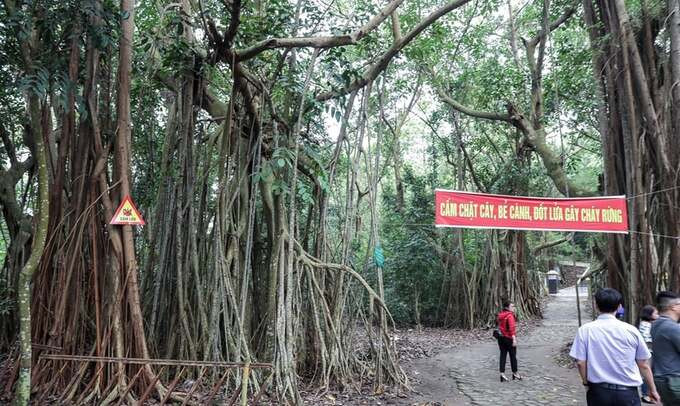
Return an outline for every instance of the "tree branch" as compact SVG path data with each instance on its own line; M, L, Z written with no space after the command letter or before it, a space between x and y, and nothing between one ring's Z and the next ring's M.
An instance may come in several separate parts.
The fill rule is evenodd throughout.
M541 35L537 38L540 38L539 43L539 51L537 67L539 71L542 71L542 68L545 55L545 50L548 34L552 30L548 31L549 17L550 0L543 0L542 22L542 26Z
M549 33L560 27L564 23L575 13L576 9L573 7L569 7L562 15L549 26ZM529 45L536 46L541 39L545 34L545 28L542 28L540 32L533 38L528 42Z
M556 187L563 195L573 197L581 197L592 196L596 194L596 190L590 190L578 186L568 178L563 166L561 157L554 152L546 140L546 134L545 130L542 126L537 129L533 126L531 120L522 114L513 105L507 104L508 112L512 119L511 123L519 130L540 157L546 170L548 175L553 181Z
M539 252L545 249L553 247L569 241L573 238L574 233L570 233L567 237L557 240L549 242L546 243L538 246L532 250L533 255L538 255Z
M395 42L401 40L402 36L401 32L401 28L399 18L399 16L396 10L391 14L391 17L393 37L393 38Z
M512 117L508 114L504 114L492 112L478 111L463 105L447 95L446 95L444 91L437 87L434 87L437 93L441 100L455 110L467 115L473 117L496 121L502 121L512 123Z
M231 7L231 16L229 25L226 30L224 35L224 39L223 43L225 47L230 48L233 41L237 33L240 22L241 0L233 0Z
M5 149L10 160L11 166L15 166L18 163L16 155L16 151L14 145L6 128L1 122L0 125L0 138L2 139Z
M546 170L548 175L553 181L556 187L562 194L567 195L567 189L570 196L593 196L596 192L578 186L568 178L564 170L560 157L556 155L546 141L546 135L543 127L536 129L530 120L517 110L515 106L509 103L507 105L508 114L506 115L495 113L476 111L464 106L447 96L440 89L436 89L438 94L444 102L448 104L453 108L467 115L479 118L506 122L512 125L522 133L528 143L533 147L540 157Z
M430 128L433 136L440 142L442 147L444 148L445 158L448 164L454 167L456 166L456 164L451 157L452 153L450 148L448 145L447 141L440 137L438 133L436 128L434 128L433 124L423 117L418 114L414 113L414 115Z
M404 0L394 0L389 3L375 16L365 24L351 34L335 36L302 37L292 38L272 38L261 41L247 48L235 51L235 56L238 61L244 61L254 57L266 50L278 48L289 48L310 47L320 49L349 45L354 45L365 36L376 28L386 19L391 15Z
M517 40L517 35L516 28L514 22L514 17L510 0L506 3L508 4L508 9L510 29L510 41L513 58L514 62L519 70L521 65L520 65L518 53Z
M443 16L469 2L471 0L457 0L447 4L431 13L420 22L399 41L397 41L384 53L379 57L377 61L366 70L362 76L354 81L344 88L319 94L316 98L319 101L325 101L333 98L342 96L363 87L368 83L373 80L386 69L392 59L407 45L416 37L433 23Z
M404 111L397 115L396 120L396 127L391 124L387 118L384 110L383 95L382 89L379 92L379 98L380 116L382 120L388 127L394 138L398 138L402 128L411 112L413 107L420 97L422 82L422 75L419 74L416 81L416 85L412 93L408 104Z
M472 165L472 160L471 160L463 143L461 141L460 147L464 157L465 162L467 165L474 183L480 192L487 193L488 189L480 182Z
M25 173L33 168L34 160L32 154L24 161L18 161L16 165L12 165L7 171L0 167L0 208L4 217L5 222L10 230L10 238L14 237L23 219L28 218L24 216L22 208L17 200L16 193L16 186L19 180L23 177ZM30 222L28 232L31 233Z

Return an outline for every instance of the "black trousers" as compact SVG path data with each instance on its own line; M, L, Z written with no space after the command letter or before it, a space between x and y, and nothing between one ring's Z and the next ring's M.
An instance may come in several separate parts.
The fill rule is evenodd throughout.
M500 367L499 369L501 373L505 373L506 357L509 353L510 356L510 360L512 372L515 373L519 370L518 369L516 354L516 347L512 345L512 339L505 337L501 337L498 341L498 345L500 350Z
M589 384L586 397L588 406L637 406L641 405L641 400L639 396L637 388L635 388L628 390L618 390L610 389L595 385Z

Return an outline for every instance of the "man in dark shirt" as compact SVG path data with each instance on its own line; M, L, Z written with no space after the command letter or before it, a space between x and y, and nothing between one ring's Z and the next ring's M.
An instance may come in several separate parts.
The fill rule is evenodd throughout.
M652 360L654 379L659 394L664 405L680 405L680 326L678 322L680 318L680 296L672 292L660 292L657 296L657 305L659 312L659 319L652 323L651 334L654 348Z

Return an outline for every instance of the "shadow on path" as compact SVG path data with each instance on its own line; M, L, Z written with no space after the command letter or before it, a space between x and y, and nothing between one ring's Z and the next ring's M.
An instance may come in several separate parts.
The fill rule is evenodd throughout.
M524 376L522 381L499 382L498 362L499 354L497 343L490 336L488 341L477 343L471 346L445 350L434 357L415 361L410 369L420 382L413 388L421 394L410 398L406 404L481 405L585 405L585 391L576 370L562 367L555 360L564 346L572 341L578 327L575 288L564 288L556 295L552 295L545 310L543 322L526 336L518 338L518 354L519 372ZM510 377L509 359L506 368L506 376ZM588 293L581 290L582 298ZM582 309L585 303L582 299ZM584 322L590 321L584 317Z

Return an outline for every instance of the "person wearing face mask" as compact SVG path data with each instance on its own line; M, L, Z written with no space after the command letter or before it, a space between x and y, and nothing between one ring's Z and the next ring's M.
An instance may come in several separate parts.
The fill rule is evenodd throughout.
M678 322L680 318L680 296L672 292L659 292L657 296L657 307L659 311L659 318L652 324L651 333L654 349L652 357L654 380L662 401L664 405L680 405L680 326Z

